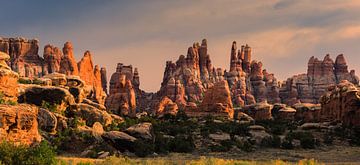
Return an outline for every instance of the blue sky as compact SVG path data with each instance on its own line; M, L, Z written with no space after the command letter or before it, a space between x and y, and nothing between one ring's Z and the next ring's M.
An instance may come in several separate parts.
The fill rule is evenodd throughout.
M22 36L28 38L38 38L42 47L46 44L51 44L60 47L67 41L73 42L76 59L80 60L86 50L91 50L95 63L107 68L109 76L114 72L117 63L131 64L139 69L142 88L148 91L157 91L160 87L166 60L176 60L180 54L186 54L188 47L194 42L199 42L204 38L208 39L209 52L214 66L228 69L229 65L230 51L232 41L236 40L238 44L248 44L253 47L253 59L261 60L268 71L273 72L279 80L284 80L292 75L306 72L307 62L311 56L322 58L328 53L334 58L341 53L345 54L350 68L360 71L360 54L360 1L342 0L321 0L317 1L305 0L180 0L131 0L126 1L114 0L38 0L34 1L24 0L2 1L0 8L0 22L0 37L13 37Z

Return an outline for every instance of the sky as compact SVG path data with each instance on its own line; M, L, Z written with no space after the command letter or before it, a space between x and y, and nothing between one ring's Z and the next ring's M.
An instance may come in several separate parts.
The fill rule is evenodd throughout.
M346 58L350 69L354 69L360 72L360 12L360 0L212 0L75 0L38 0L34 1L24 0L13 0L9 1L2 1L0 8L0 37L15 37L36 38L40 40L40 53L42 57L44 45L51 44L62 48L65 41L72 41L76 60L80 60L86 50L90 50L95 64L106 67L109 78L114 71L118 62L138 68L140 76L141 89L154 92L159 90L166 62L169 60L176 61L181 54L185 55L189 46L206 38L208 42L208 51L212 60L213 66L229 69L231 43L236 40L239 48L241 44L249 44L253 51L252 59L262 61L265 68L270 72L274 73L278 80L285 80L295 74L306 73L308 59L312 56L322 59L326 54L330 54L333 59L339 54L344 54Z

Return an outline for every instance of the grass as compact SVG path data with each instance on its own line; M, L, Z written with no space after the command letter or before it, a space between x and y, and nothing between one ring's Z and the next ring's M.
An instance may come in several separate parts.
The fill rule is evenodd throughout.
M197 159L180 159L176 156L172 157L162 158L161 157L157 158L135 159L130 158L126 157L118 157L112 156L104 160L92 159L72 158L74 159L62 157L59 158L60 162L67 164L82 164L105 165L111 165L115 164L128 165L134 165L138 164L145 165L296 165L320 165L324 164L312 159L310 160L301 160L297 162L287 162L280 160L258 161L237 160L231 159L225 159L209 157L200 157Z

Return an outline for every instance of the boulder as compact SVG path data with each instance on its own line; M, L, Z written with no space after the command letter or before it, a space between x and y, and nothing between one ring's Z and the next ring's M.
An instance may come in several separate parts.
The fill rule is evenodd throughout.
M160 117L166 114L175 115L176 115L178 111L178 108L177 104L172 101L172 100L165 96L166 97L163 97L156 107L155 112L156 115Z
M13 142L17 144L21 144L30 145L34 143L37 143L41 141L41 135L39 134L38 127L37 117L38 111L37 107L25 104L20 104L15 106L7 105L0 105L0 139L3 140Z
M70 105L76 104L73 95L67 90L63 88L50 86L51 87L45 86L31 85L26 88L24 93L19 96L19 103L23 103L34 104L38 106L49 106L54 107L53 111L56 111L60 113L64 111Z
M38 114L37 115L37 119L39 126L40 129L47 132L52 133L56 133L56 129L58 124L57 119L57 118L53 113L48 110L43 108L39 108Z
M52 74L48 74L42 77L45 78L50 79L52 83L52 86L65 86L67 84L67 80L66 75L58 73L50 73Z
M117 131L111 131L103 134L102 137L103 139L114 147L122 152L126 151L127 150L131 152L134 151L134 144L137 139L123 132Z
M69 108L71 113L75 116L79 117L85 120L87 126L94 126L92 125L96 122L102 123L101 124L105 127L111 124L113 120L110 114L109 114L105 111L100 110L95 107L92 106L87 104L80 103L80 104L71 105Z
M244 107L243 111L247 114L250 115L253 119L258 120L268 120L272 119L272 113L271 115L272 106L266 102L260 102L262 103L257 103L252 105L248 105Z
M132 126L126 129L125 132L134 137L139 138L137 139L142 139L150 141L154 141L155 139L153 129L153 127L151 123L144 122L146 123L140 123Z

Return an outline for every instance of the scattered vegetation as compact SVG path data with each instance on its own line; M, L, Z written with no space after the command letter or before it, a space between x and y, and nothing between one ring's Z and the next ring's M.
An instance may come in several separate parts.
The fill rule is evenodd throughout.
M57 112L57 109L58 105L53 103L49 103L49 102L43 100L41 106L42 108L47 109L52 112Z
M56 162L54 149L45 141L44 141L39 144L35 146L29 147L22 145L16 145L12 143L3 141L0 145L0 160L3 164L22 165L28 165L26 164L33 165L33 164L40 165L46 165L53 164Z
M96 163L96 164L101 165L107 165L118 164L127 165L138 164L159 165L173 164L196 165L250 165L288 165L293 164L295 163L285 162L280 160L260 161L247 161L239 160L225 159L206 157L200 157L199 159L187 160L175 158L169 159L162 158L142 159L132 159L125 157L110 157L106 159L104 160L106 161ZM301 165L319 165L323 163L321 163L312 159L310 160L301 160L296 164Z
M5 100L4 97L5 97L3 93L1 91L0 94L0 104L11 105L16 105L19 103L9 100Z

